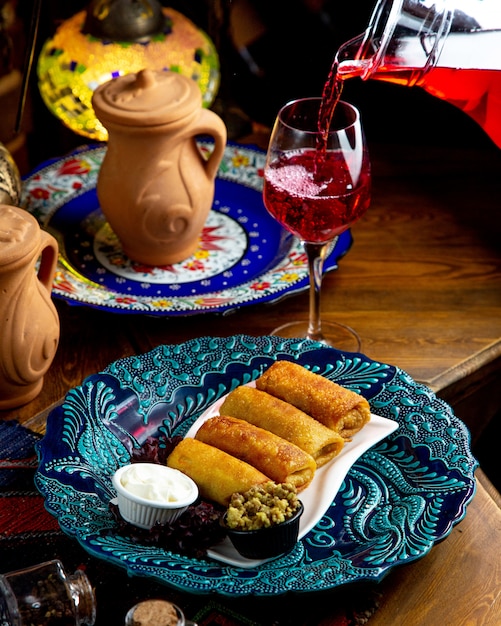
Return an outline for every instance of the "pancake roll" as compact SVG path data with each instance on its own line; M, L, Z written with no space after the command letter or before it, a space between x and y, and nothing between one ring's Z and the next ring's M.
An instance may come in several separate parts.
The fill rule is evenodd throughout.
M219 410L220 414L243 420L272 433L296 445L302 450L312 456L316 463L317 468L323 465L339 454L344 444L344 439L337 433L331 430L294 406L265 392L249 386L239 386L227 395Z
M167 459L167 465L184 473L194 480L199 489L200 495L203 499L211 500L223 506L228 506L232 493L239 492L243 493L255 485L261 484L271 479L252 466L213 446L193 438L185 438L176 446Z
M250 464L277 483L292 483L299 492L310 484L316 471L316 463L312 456L294 444L266 430L241 419L226 415L217 415L204 422L195 435L196 439L214 446L235 457Z
M370 419L371 414L369 404L366 399L359 394L347 389L328 379L307 369L299 364L284 360L280 360L273 363L263 375L256 380L256 388L293 405L330 429L338 433L346 440L350 440Z

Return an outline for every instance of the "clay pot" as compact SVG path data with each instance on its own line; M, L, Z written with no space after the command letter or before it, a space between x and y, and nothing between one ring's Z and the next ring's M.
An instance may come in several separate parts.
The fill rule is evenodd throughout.
M213 202L215 177L226 146L226 128L223 121L213 112L203 108L201 92L196 82L178 73L144 70L136 74L129 74L110 81L97 88L92 98L95 113L109 133L107 150L98 176L97 193L101 208L108 222L122 244L124 253L132 260L149 265L168 265L180 262L192 255L197 248L199 237ZM208 158L201 153L196 142L196 136L207 135L214 139L214 149Z
M59 339L59 318L51 297L52 284L55 273L58 254L58 242L48 233L41 230L35 218L25 210L7 205L0 205L0 409L14 408L28 402L38 395L43 385L43 378L55 355ZM40 263L36 272L38 258Z

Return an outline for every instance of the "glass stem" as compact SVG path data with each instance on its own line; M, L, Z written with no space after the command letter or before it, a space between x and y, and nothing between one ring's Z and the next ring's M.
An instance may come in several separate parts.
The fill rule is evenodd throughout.
M331 244L330 242L320 244L304 242L304 248L307 255L308 261L310 288L309 293L309 321L307 335L308 339L316 341L323 341L324 337L322 332L320 310L320 300L323 272L324 261Z

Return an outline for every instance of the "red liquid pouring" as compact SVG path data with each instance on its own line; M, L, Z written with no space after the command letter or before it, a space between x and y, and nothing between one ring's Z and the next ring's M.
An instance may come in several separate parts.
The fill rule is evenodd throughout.
M326 82L323 89L322 98L319 112L318 125L317 127L319 135L317 142L317 158L320 162L327 148L328 135L334 113L341 96L344 76L340 75L338 69L339 65L336 59L331 68Z
M305 242L321 244L329 242L359 219L368 209L370 202L370 168L366 153L363 159L364 164L353 177L347 155L339 151L327 150L329 131L342 90L343 78L338 71L338 65L335 61L330 71L324 88L317 121L318 136L315 149L305 149L285 152L265 173L263 195L265 204L269 212L286 228Z

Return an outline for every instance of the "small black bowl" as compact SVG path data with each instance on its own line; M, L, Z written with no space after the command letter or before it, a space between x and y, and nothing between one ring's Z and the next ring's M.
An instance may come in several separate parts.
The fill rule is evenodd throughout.
M249 559L263 559L272 558L288 552L294 547L298 539L300 519L305 507L300 502L300 506L294 515L284 522L271 526L254 530L239 530L227 528L224 515L221 522L229 537L233 545L240 555Z

